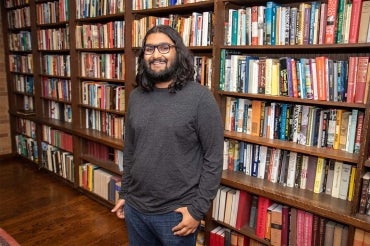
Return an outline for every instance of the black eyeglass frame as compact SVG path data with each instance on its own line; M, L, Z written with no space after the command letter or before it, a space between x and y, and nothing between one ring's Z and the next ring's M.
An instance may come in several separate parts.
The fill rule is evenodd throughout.
M171 48L171 47L175 47L177 46L172 44L166 43L161 43L157 45L153 45L147 44L149 45L144 45L143 50L144 54L147 55L152 55L155 51L156 48L160 54L168 54L170 52ZM152 48L152 50L147 50L148 47ZM165 49L163 52L162 48L166 48Z

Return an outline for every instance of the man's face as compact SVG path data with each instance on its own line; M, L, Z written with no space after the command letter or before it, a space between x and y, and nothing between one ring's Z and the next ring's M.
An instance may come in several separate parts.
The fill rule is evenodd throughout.
M176 61L176 48L172 40L166 35L162 33L153 33L148 36L146 42L144 49L145 72L147 76L152 82L157 83L170 82L172 79L177 66Z

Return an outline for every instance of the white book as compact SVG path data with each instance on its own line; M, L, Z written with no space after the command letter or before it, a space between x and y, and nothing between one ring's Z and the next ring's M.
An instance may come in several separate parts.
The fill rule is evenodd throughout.
M266 165L267 151L268 147L266 146L260 146L259 158L259 162L257 178L264 179Z
M245 171L244 169L245 174L250 176L251 174L251 166L253 159L252 152L253 144L249 144L249 143L245 145L244 154L244 159Z
M294 187L295 183L296 166L297 162L297 152L293 152L291 151L289 156L288 169L287 176L287 180L286 185L289 187Z
M339 188L339 198L345 200L347 200L348 195L348 191L350 179L351 170L352 166L349 164L343 163L342 167L341 178Z
M201 46L206 46L210 45L209 28L208 29L209 25L210 17L210 12L207 11L202 13L203 17L202 26L202 37Z
M224 187L221 188L220 193L219 202L218 211L218 215L217 219L220 221L224 221L225 212L226 204L226 200L227 192L232 189L229 187L224 186Z
M300 189L306 189L307 177L308 162L308 158L309 159L307 155L303 155L302 158L301 176L300 181Z
M229 224L233 227L237 226L236 225L236 221L238 208L240 195L240 190L237 189L233 198L232 206L231 211L231 215Z
M264 26L265 12L265 8L267 7L260 5L262 6L258 6L257 14L257 31L258 41L258 45L263 45L264 43Z
M273 154L273 159L272 157L273 162L270 164L272 164L271 177L270 182L274 183L278 183L279 179L279 169L281 162L281 149L274 149Z
M346 149L347 152L352 153L354 152L354 148L356 132L357 123L358 115L358 109L352 109L352 112L350 116L349 122L349 126L347 134Z
M334 172L333 183L331 196L337 198L339 198L339 193L341 180L341 176L342 172L343 164L342 162L336 161L334 167Z

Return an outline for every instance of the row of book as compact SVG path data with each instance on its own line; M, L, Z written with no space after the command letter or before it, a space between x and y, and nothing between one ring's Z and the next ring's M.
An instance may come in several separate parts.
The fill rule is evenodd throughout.
M156 8L173 6L177 5L181 5L185 4L201 2L208 1L210 0L169 0L165 1L149 0L133 0L132 3L132 9L135 10L139 10Z
M195 81L211 89L212 85L212 59L211 57L201 56L194 56L195 77Z
M42 77L42 95L45 97L57 99L69 102L71 102L72 98L71 93L71 80L65 79Z
M52 119L60 120L61 121L71 123L72 121L72 106L69 104L52 100L47 100L47 106L46 106L48 110L47 112L47 116Z
M347 245L348 237L348 226L342 224L314 214L306 211L275 202L268 198L251 194L245 191L232 188L225 186L221 186L213 203L212 217L216 220L225 223L238 230L245 228L253 231L258 238L269 241L271 245L281 246L284 245L308 245L312 246L321 245Z
M55 76L70 76L71 72L71 66L70 55L42 55L41 60L41 70L42 74L46 75Z
M15 91L24 93L33 94L34 94L34 77L32 76L16 74L14 74L13 77Z
M125 9L125 0L102 0L104 1L96 0L79 0L81 1L76 1L76 19L90 18L107 15L113 15L115 14L124 13Z
M73 152L73 136L69 134L46 125L42 125L42 140L60 149L64 150L68 152Z
M324 56L320 56L313 58L300 58L284 57L274 58L250 56L233 50L221 50L220 79L219 90L244 93L263 94L277 96L287 96L297 98L328 101L335 101L355 103L366 103L368 94L366 85L370 79L369 56L357 57L351 56L346 60L334 60Z
M125 111L125 87L122 85L110 84L106 82L82 81L82 102L84 105L88 105L92 107L103 109L121 111Z
M222 226L218 226L216 227L210 231L210 238L209 238L211 246L260 246L261 244L257 241L229 228Z
M76 26L76 48L124 48L125 26L125 21L110 21L112 22L93 24L85 24Z
M96 159L101 161L108 162L112 162L117 165L118 165L119 170L122 171L123 169L123 161L122 163L123 157L123 151L100 143L88 140L85 140L85 141L83 145L83 152L87 155L91 156Z
M365 214L369 216L370 216L370 175L370 171L368 171L364 173L361 179L362 180L361 187L360 191L361 191L360 201L359 208L359 213L361 214Z
M67 26L63 28L59 28L41 29L37 30L38 49L41 50L56 50L69 49L70 47L69 36L70 36L69 31L69 27Z
M23 55L15 54L9 54L9 70L12 72L25 73L29 73L29 74L33 73L33 61L32 54Z
M5 0L4 3L5 8L12 8L25 5L28 4L29 4L29 0Z
M8 36L8 44L9 50L14 51L28 51L32 50L31 39L31 32L29 31L21 31L17 33L9 33Z
M351 2L333 0L326 3L322 2L314 1L302 3L298 5L283 5L269 0L264 6L254 6L237 9L228 9L228 19L226 23L225 42L226 45L295 45L349 43L363 43L370 42L370 36L368 33L369 25L368 0L362 4L362 0Z
M17 151L17 155L18 154L28 159L37 163L39 159L37 141L33 138L31 138L21 134L17 134L14 138L15 138L15 143Z
M163 17L149 16L138 19L133 20L132 43L133 47L140 47L143 39L147 31L152 27L156 25L168 25L172 27L177 30L180 34L186 46L210 46L213 42L213 30L214 26L212 22L214 13L211 10L206 12L194 12L187 16L175 14L171 14L167 17Z
M86 124L86 128L96 130L114 138L121 139L123 138L124 124L124 117L119 115L88 108L85 109Z
M12 10L7 12L8 27L11 29L26 28L31 26L30 6L26 6L21 8Z
M36 138L36 124L35 122L28 119L18 118L16 118L16 131L21 134L24 135L25 135L31 138Z
M115 203L119 198L119 193L121 185L121 177L107 172L95 165L91 163L86 163L79 166L79 186L100 196L106 200L111 201L109 202Z
M46 142L41 142L42 154L41 152L42 158L42 167L43 167L52 172L74 183L74 168L73 153L60 149L57 147Z
M36 15L37 24L48 24L62 22L68 21L70 17L70 11L69 0L59 0L57 1L38 3L37 2L36 7L37 17Z
M253 144L235 140L226 139L224 142L224 155L223 170L239 171L249 176L265 180L285 186L308 190L317 193L324 193L333 197L351 201L353 197L354 187L354 180L356 173L356 166L343 162L325 158L303 154L292 151L285 150Z
M354 237L353 246L369 246L370 244L370 232L368 232L358 228L355 229Z
M342 150L351 153L359 153L363 127L364 117L364 112L357 109L352 110L331 108L320 108L315 106L296 104L269 102L240 98L226 97L225 124L225 130L244 133L254 136L264 137L270 139L276 139L285 141L289 141L303 145Z
M122 53L113 53L115 54L109 53L105 54L97 53L85 52L80 53L80 58L81 76L84 77L96 78L107 79L115 79L124 80L125 76L125 55Z

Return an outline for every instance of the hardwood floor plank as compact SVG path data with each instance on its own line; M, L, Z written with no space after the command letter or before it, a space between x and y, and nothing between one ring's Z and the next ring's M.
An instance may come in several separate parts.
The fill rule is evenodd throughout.
M52 174L44 170L39 170L31 163L23 159L16 158L9 160L0 160L0 227L7 231L11 235L23 246L29 246L33 245L42 246L59 246L107 245L128 245L128 241L124 221L117 218L110 212L110 208L104 206L82 194L71 186L63 182Z

